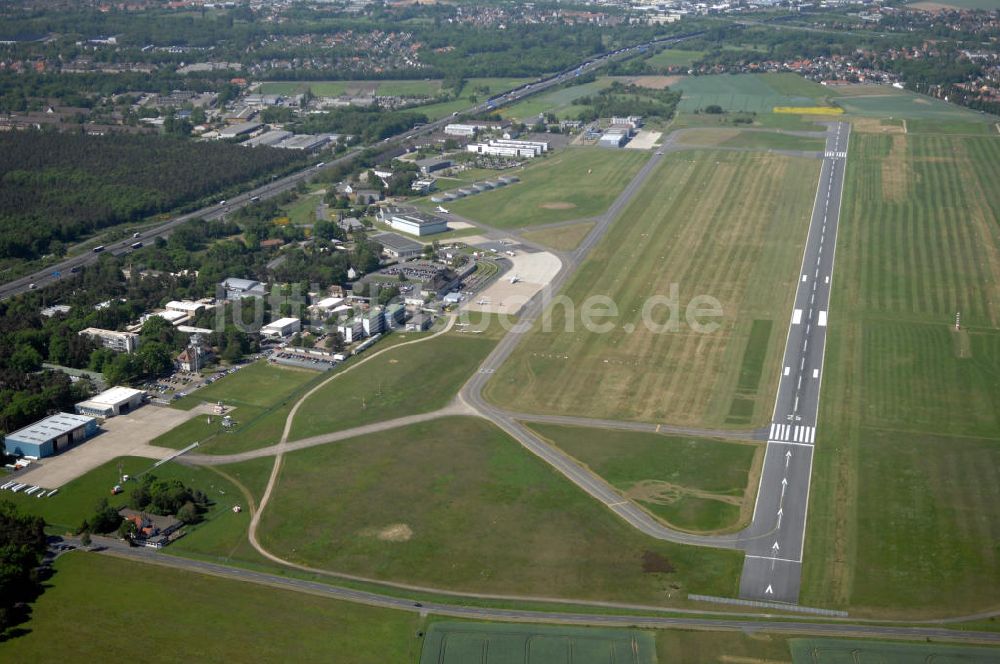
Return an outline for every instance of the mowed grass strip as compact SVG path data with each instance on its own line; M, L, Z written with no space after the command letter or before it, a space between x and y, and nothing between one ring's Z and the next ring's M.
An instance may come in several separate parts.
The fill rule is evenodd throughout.
M668 156L563 291L574 310L557 302L550 310L548 330L539 322L487 386L486 395L494 402L515 410L724 427L739 383L742 358L755 320L772 320L781 329L788 321L818 177L819 161L775 155L722 151L692 151ZM749 421L762 425L770 415L784 337L771 334L758 390L740 395L752 401ZM614 327L606 333L587 332L580 313L587 298L596 295L608 296L617 306L618 317L597 319ZM709 296L721 303L722 317L694 319L720 325L712 332L696 331L686 319L686 308L697 296ZM672 284L676 284L678 324L673 331L660 331L670 311L664 305L653 309L649 326L641 314L652 296L672 298Z
M471 418L447 418L288 454L271 503L263 514L259 534L265 547L277 555L305 565L386 580L465 591L668 604L684 600L689 592L724 595L737 592L741 553L659 543L640 534L487 421Z
M461 333L457 330L424 342L391 350L334 379L307 399L298 410L290 434L291 441L402 416L432 411L446 406L495 345L498 330L478 335Z
M452 202L449 208L452 212L498 228L516 228L596 216L604 212L650 157L646 152L628 150L616 151L593 148L569 148L542 158L536 158L525 169L514 172L522 181L506 187Z
M287 660L291 652L299 662L347 661L360 663L415 662L422 642L416 636L424 621L414 614L366 606L96 554L74 553L59 557L47 589L33 605L30 621L18 627L25 632L0 644L0 659L10 662L111 661L120 656L125 635L142 634L144 662L274 662Z
M752 513L763 450L760 445L671 436L648 433L530 423L530 427L547 440L572 456L615 487L626 497L635 501L670 525L686 531L713 532L736 528L749 518Z
M530 241L536 242L560 251L573 251L585 239L594 226L594 222L581 222L573 224L551 228L524 232L521 236Z
M803 572L802 604L848 608L853 615L926 617L964 614L994 607L999 595L1000 535L1000 477L1000 326L997 291L1000 280L1000 233L993 212L1000 207L1000 144L998 140L949 136L852 134L839 236L820 419ZM963 330L954 330L955 314L961 310Z

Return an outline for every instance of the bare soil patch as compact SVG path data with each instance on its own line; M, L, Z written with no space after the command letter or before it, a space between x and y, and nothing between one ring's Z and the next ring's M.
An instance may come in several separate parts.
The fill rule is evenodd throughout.
M404 542L410 540L413 535L413 530L406 524L399 523L393 524L381 529L371 528L365 529L361 534L368 537L373 536L382 541L395 542Z
M561 201L559 202L555 202L545 203L539 206L545 209L558 210L572 209L577 206L573 203Z
M683 76L637 76L625 78L627 81L641 87L652 89L663 89L675 84L682 80Z

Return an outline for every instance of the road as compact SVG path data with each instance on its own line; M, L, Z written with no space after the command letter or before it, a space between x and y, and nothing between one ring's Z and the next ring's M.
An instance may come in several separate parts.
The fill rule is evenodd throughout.
M740 598L794 603L798 601L813 456L815 442L836 243L850 131L850 123L838 122L829 125L826 148L788 329L780 376L753 523L744 533L746 554L740 589Z
M789 620L776 620L766 614L748 614L735 618L712 617L710 612L696 613L690 616L650 615L643 616L483 607L440 602L422 598L412 599L336 586L321 582L267 573L198 560L167 555L151 549L130 547L118 541L100 538L101 554L285 590L384 608L474 620L537 623L554 623L587 626L706 629L725 631L762 632L807 635L925 640L929 639L988 644L1000 644L1000 634L992 632L962 631L939 627L920 627L850 622L816 622ZM82 552L70 555L96 555ZM72 539L68 541L79 545L79 540Z

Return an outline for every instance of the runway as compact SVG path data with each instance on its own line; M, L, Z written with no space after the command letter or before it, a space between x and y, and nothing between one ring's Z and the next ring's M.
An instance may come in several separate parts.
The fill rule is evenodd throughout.
M817 443L817 422L838 226L850 130L849 123L841 122L829 125L823 162L788 331L753 523L743 534L746 554L740 588L740 598L793 603L798 601L814 447Z

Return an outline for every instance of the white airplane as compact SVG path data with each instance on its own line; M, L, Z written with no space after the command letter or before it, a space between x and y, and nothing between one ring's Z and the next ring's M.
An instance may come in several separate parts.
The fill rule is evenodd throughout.
M489 298L481 298L477 303L477 304L482 305L486 305L490 304L490 302Z
M520 280L517 274L513 275L509 278L509 282L512 284L517 284Z
M449 214L449 210L440 205L436 208L438 212L446 214Z

